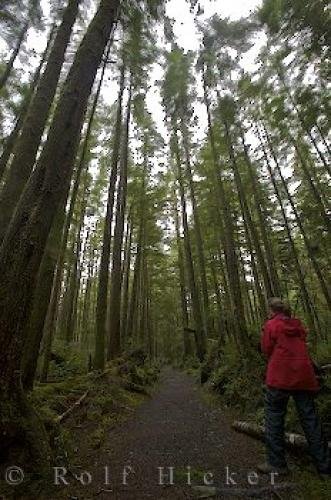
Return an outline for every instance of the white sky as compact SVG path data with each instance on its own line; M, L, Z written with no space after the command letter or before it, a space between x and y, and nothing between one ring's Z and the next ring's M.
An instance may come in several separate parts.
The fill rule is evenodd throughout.
M190 11L189 3L185 0L170 0L167 4L167 15L175 20L174 31L178 44L183 47L185 51L191 50L198 51L200 44L199 36L195 24L193 15ZM204 11L203 15L199 16L200 21L207 19L216 14L223 18L228 17L232 20L236 20L248 16L258 7L262 4L262 0L200 0L200 4ZM148 98L148 106L161 132L165 135L165 129L163 125L163 114L158 92L155 88L150 91ZM242 64L246 71L251 71L256 68L255 59L260 49L263 42L263 36L256 38L255 46L247 54ZM204 136L207 123L206 113L203 104L196 103L195 112L199 121L199 125L196 130L195 138L200 139ZM151 79L158 80L162 79L162 72L160 66L155 66L151 75ZM198 80L198 93L202 91Z
M167 15L176 20L174 31L178 39L178 43L187 50L197 50L199 46L199 42L194 25L194 19L189 9L189 4L184 0L170 0L167 5ZM205 19L217 14L222 17L228 17L233 20L248 16L252 11L262 3L262 0L201 0L200 3L205 13L200 18Z
M168 0L167 5L167 15L175 20L174 31L179 45L183 47L185 51L190 50L198 50L200 42L194 21L194 17L190 11L189 2L185 0ZM200 21L208 18L217 13L220 17L228 17L233 20L249 16L262 2L262 0L200 0L200 4L204 12L199 18ZM158 90L152 83L162 78L162 71L160 65L156 62L149 76L152 85L147 100L148 106L161 133L165 136L165 129L163 125L163 114ZM46 42L46 33L38 34L31 30L29 30L28 46L36 51L37 54L32 64L29 65L29 70L38 63L38 59L37 55L41 53L45 46ZM245 70L252 70L256 68L255 59L261 46L263 40L263 36L259 36L252 50L246 56L242 64ZM102 93L103 97L108 104L112 104L115 100L117 95L117 85L110 79L104 86ZM206 124L205 110L202 104L197 103L195 110L199 120L199 125L196 131L196 137L199 138L203 137ZM46 17L49 12L49 0L40 0ZM0 50L5 50L5 44L0 40ZM198 94L201 88L198 81ZM18 61L16 66L22 66ZM111 78L111 68L108 73Z

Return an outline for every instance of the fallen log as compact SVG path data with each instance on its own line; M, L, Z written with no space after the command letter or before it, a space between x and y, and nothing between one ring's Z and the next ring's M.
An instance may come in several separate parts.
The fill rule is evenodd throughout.
M149 395L148 391L142 386L133 382L125 380L124 380L120 382L121 387L130 392L132 392L145 395Z
M247 498L259 498L264 497L268 494L274 494L278 496L278 492L292 490L297 488L297 484L293 483L279 483L272 486L266 486L255 488L228 487L226 488L215 487L201 486L193 486L193 491L197 494L197 498L211 498L221 496L222 498L225 496L231 496Z
M90 391L86 391L77 401L62 414L58 416L55 420L56 423L60 423L68 417L73 411L73 410L81 405L88 395Z
M258 439L264 441L265 437L265 430L263 426L255 424L242 421L236 421L232 423L232 428L237 431ZM294 433L290 433L286 432L285 435L285 441L287 446L297 449L308 450L308 445L305 437L302 435ZM328 445L331 450L331 442L329 442Z

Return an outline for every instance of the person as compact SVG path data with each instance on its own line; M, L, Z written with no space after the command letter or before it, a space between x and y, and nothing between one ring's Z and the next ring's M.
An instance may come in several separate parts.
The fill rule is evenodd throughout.
M258 466L258 471L266 473L276 472L280 474L288 473L285 455L285 433L284 429L285 419L289 398L293 397L303 430L306 437L310 452L318 472L323 478L330 475L330 454L327 441L323 434L321 424L315 408L314 399L319 389L319 384L314 371L313 363L309 355L306 343L306 331L299 319L292 317L290 309L280 298L270 298L269 303L269 318L263 326L261 341L261 349L268 359L268 364L266 373L265 416L265 437L267 462Z

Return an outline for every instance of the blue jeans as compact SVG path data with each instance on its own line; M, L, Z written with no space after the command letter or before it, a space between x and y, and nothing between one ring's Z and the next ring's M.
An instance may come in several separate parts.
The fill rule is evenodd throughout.
M321 425L315 408L314 399L314 395L311 391L295 390L285 390L268 387L266 391L265 400L265 434L267 453L267 460L269 464L275 467L286 467L285 450L285 439L284 432L285 419L289 397L293 397L303 430L306 437L310 453L319 473L329 471L330 463L330 454L328 448L328 444L323 434Z

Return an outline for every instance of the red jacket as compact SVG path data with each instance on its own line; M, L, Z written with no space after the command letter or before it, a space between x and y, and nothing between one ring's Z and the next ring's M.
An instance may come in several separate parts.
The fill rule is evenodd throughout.
M261 347L263 352L268 358L268 363L266 377L266 384L271 387L289 390L318 390L319 386L309 354L306 343L306 331L299 319L289 317L278 313L265 323L262 332Z

